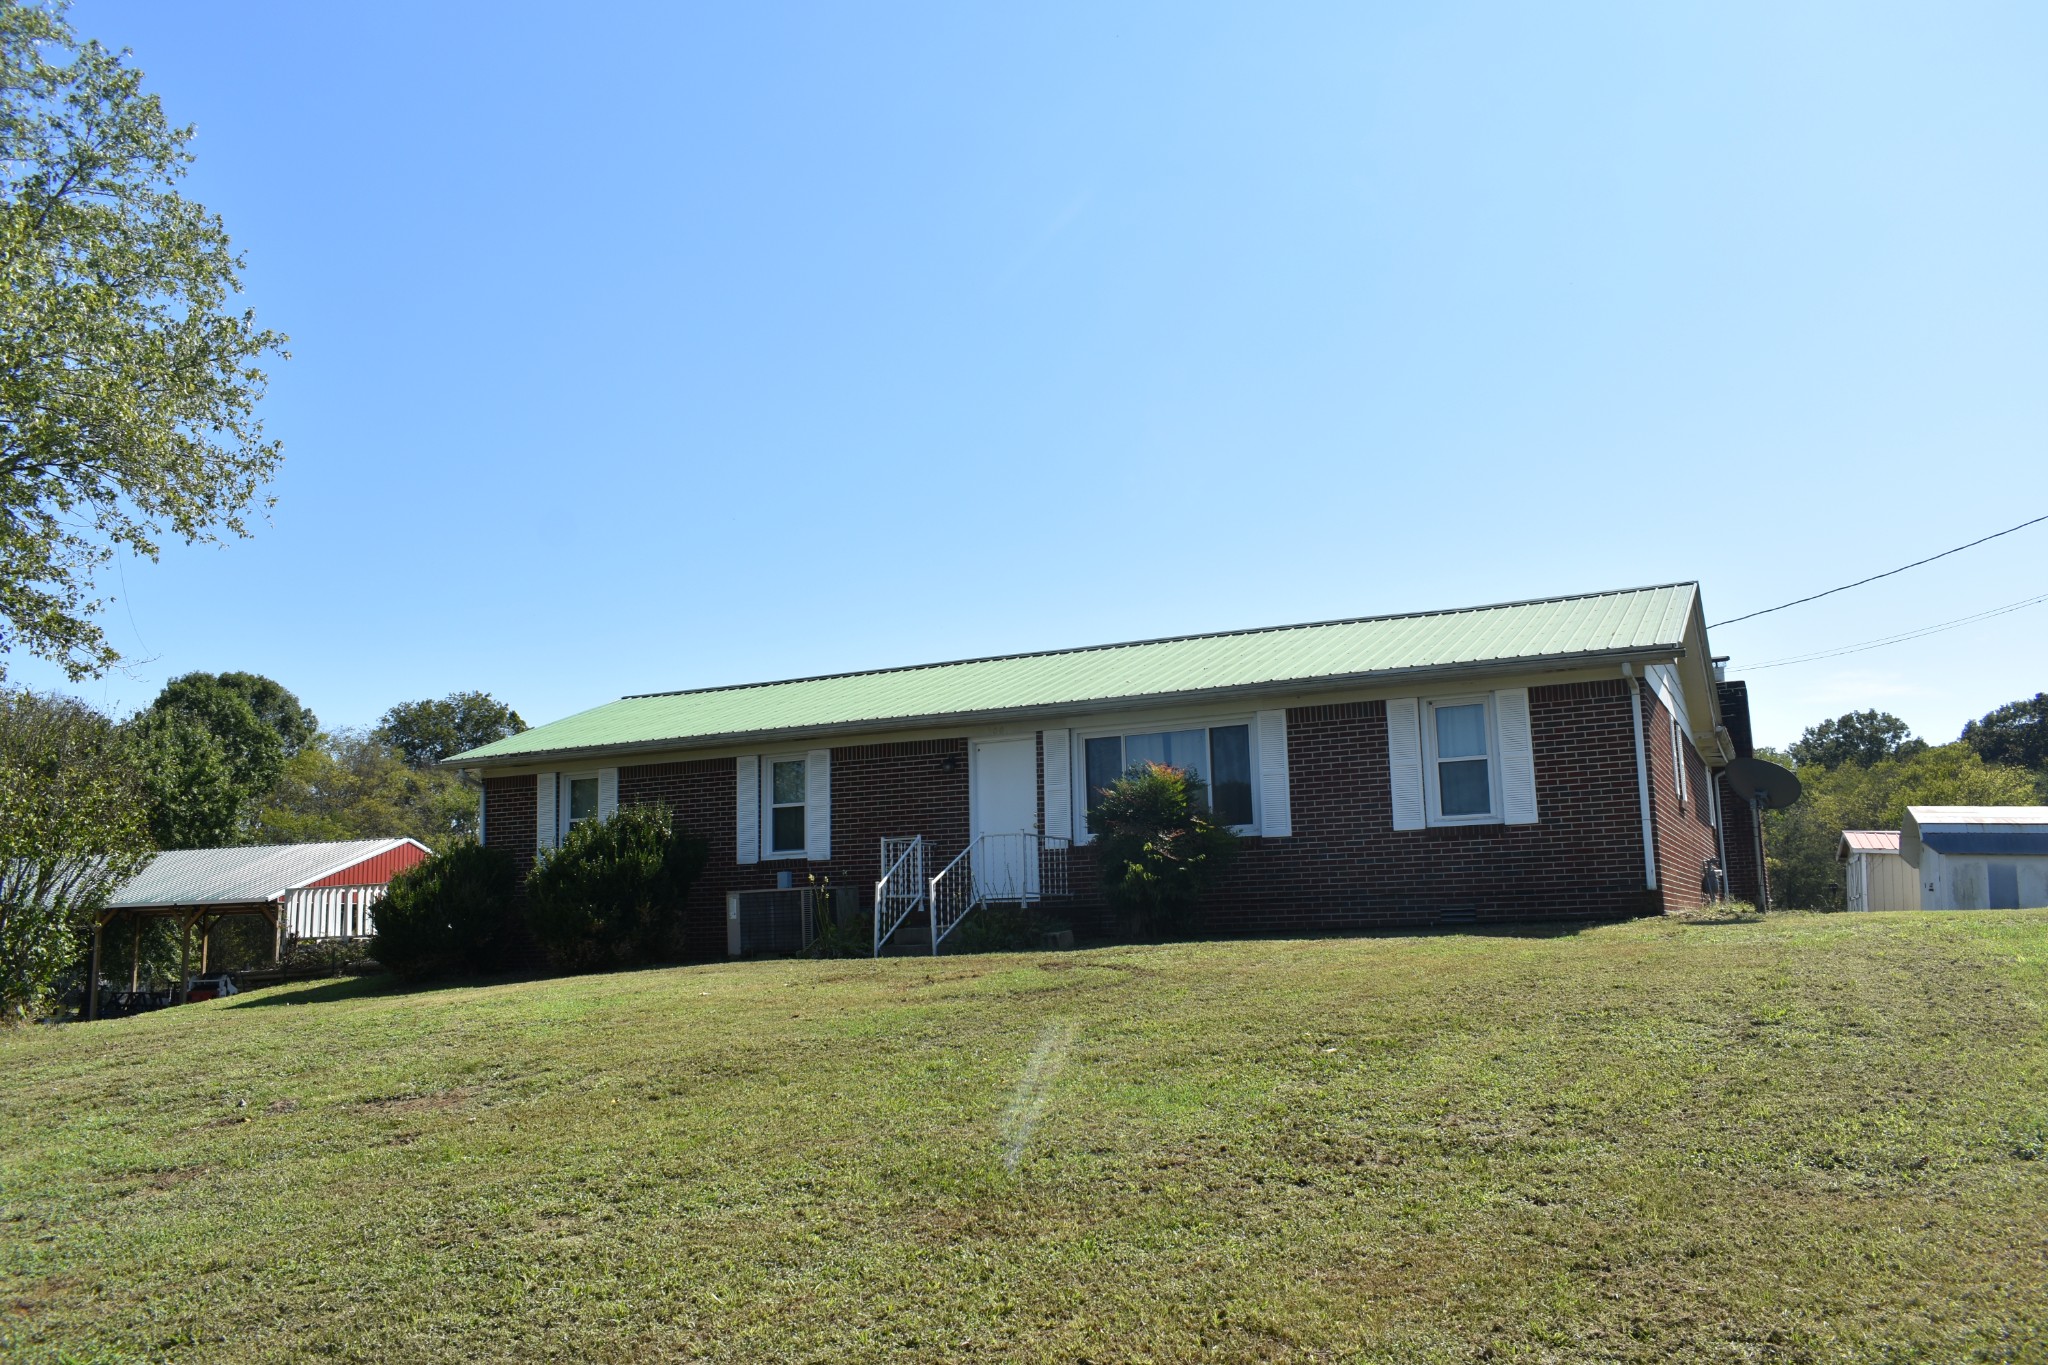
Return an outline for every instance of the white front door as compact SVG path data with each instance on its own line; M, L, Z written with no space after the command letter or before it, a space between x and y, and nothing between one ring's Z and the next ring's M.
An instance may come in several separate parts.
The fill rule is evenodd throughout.
M971 758L971 814L974 833L980 840L974 866L977 896L1017 901L1038 894L1037 823L1037 758L1034 738L974 742Z

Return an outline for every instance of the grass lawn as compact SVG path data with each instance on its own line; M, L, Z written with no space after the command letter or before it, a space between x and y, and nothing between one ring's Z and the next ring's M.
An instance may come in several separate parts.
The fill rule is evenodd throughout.
M1965 915L1772 916L1767 922L1644 922L1569 933L1232 942L1041 955L728 965L418 992L376 982L290 987L132 1020L0 1036L0 1354L27 1360L923 1359L1784 1360L2048 1359L2048 911Z

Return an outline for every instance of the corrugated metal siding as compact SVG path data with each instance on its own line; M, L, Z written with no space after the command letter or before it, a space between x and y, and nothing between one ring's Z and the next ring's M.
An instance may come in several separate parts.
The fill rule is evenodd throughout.
M1696 598L1696 586L1688 583L1547 601L1164 640L720 689L625 698L460 755L457 763L507 762L554 751L674 741L1203 692L1479 663L1681 648Z
M416 844L406 843L309 884L316 888L351 886L384 885L394 875L425 860L431 854Z

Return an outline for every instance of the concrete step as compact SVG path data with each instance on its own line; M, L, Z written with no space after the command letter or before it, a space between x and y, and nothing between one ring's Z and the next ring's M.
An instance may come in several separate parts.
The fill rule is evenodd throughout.
M882 947L881 956L928 956L931 952L931 935L929 922L919 923L913 921L901 924Z

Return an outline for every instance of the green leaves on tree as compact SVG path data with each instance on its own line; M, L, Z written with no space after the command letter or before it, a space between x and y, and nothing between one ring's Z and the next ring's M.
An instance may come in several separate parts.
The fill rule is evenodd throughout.
M118 553L154 558L165 535L196 543L242 534L282 456L254 414L268 380L258 361L281 352L284 338L232 306L243 264L218 217L174 190L190 163L191 127L173 127L125 54L77 40L57 8L0 0L0 677L8 653L18 648L60 665L74 680L101 673L120 658L97 624L96 572Z

